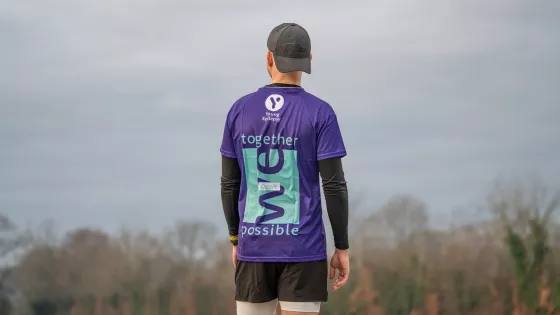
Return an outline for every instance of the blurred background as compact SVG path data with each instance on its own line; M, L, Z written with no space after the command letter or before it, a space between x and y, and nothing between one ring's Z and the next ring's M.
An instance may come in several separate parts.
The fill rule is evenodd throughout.
M558 219L560 196L560 1L470 0L280 1L105 0L95 1L46 0L0 1L0 315L235 315L230 247L220 201L220 142L226 115L234 100L270 82L265 69L266 38L273 27L284 22L297 22L307 29L312 39L313 75L303 77L304 88L331 103L337 113L349 155L343 161L350 194L352 271L350 283L331 296L321 315L556 314L560 301L560 227Z

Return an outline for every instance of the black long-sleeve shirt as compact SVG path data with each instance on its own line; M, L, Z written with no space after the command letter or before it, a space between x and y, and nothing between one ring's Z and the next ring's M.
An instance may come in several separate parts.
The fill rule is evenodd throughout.
M349 248L348 233L348 218L349 214L348 199L348 192L343 170L341 158L332 158L318 161L318 166L323 186L329 220L333 231L335 248L343 250ZM241 180L241 171L237 159L222 156L221 196L224 213L229 230L229 234L233 236L238 235L238 231L240 220L238 208L238 204Z

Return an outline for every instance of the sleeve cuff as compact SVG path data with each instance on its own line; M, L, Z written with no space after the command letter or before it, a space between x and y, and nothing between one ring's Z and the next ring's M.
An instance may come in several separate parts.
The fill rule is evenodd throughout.
M222 150L220 150L221 154L226 157L231 158L237 158L236 154L234 153Z
M344 151L340 151L336 152L328 153L317 154L317 159L318 161L321 160L333 158L341 158L346 156L347 154L345 150Z
M335 248L341 250L345 250L349 249L349 244L347 243L335 242Z

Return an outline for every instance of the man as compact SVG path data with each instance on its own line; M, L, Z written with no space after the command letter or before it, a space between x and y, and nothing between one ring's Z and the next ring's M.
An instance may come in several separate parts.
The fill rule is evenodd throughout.
M335 113L329 104L305 91L301 86L302 72L311 73L311 48L309 36L305 29L295 23L284 23L273 29L269 36L267 44L266 64L272 83L238 100L231 108L227 116L221 148L222 158L221 196L231 241L233 245L232 258L235 271L237 315L274 315L278 301L283 315L319 314L321 302L327 301L327 278L334 279L337 269L339 274L332 287L336 290L345 284L349 276L348 239L348 196L341 160L346 152ZM329 219L332 226L336 250L330 261L330 275L327 258L325 233L322 218L319 173L322 180Z

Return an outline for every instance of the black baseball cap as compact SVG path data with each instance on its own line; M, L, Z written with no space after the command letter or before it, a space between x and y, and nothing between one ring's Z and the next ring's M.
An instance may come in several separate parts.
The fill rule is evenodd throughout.
M301 26L295 23L284 23L272 29L267 41L267 47L273 54L275 63L278 70L283 73L297 71L301 71L311 74L311 62L310 58L311 46L310 38L306 30Z

